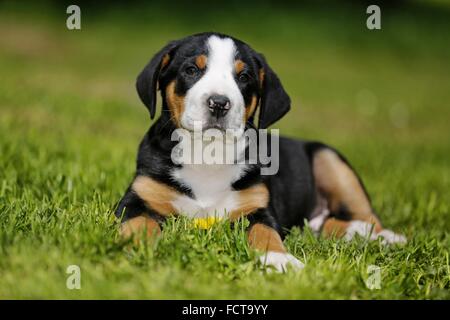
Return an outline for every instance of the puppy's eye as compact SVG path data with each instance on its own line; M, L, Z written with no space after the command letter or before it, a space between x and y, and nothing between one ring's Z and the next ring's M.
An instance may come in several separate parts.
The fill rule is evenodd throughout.
M249 74L243 73L241 73L238 78L239 82L243 83L247 83L250 79L248 75Z
M193 76L197 74L199 69L194 66L189 66L185 68L185 73L190 76Z

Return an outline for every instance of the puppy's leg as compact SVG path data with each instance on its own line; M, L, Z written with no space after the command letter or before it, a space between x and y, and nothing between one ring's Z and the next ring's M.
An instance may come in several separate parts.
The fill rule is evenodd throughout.
M272 266L279 272L286 272L289 264L294 269L301 269L304 265L297 259L286 251L286 250L280 236L277 231L270 227L261 223L257 223L250 227L248 234L248 240L251 248L264 252L264 253L260 258L261 263L266 266Z
M144 214L145 215L140 215L130 219L122 223L120 230L120 235L125 238L133 238L134 242L138 243L142 240L152 240L161 234L161 228L158 222L154 219Z
M164 221L164 217L154 210L148 207L142 199L137 194L130 186L125 194L119 203L115 215L123 221L120 228L120 235L125 238L132 238L136 244L145 239L153 240L161 234L161 225Z
M313 156L313 172L317 188L320 195L326 199L328 208L333 217L327 219L323 225L322 231L327 237L333 234L350 239L357 234L375 239L381 236L386 243L404 242L407 240L402 236L396 234L389 230L383 228L379 219L372 208L369 197L361 181L356 174L343 157L333 150L325 147L316 151Z
M295 269L303 268L303 264L287 252L280 236L276 229L277 225L274 213L268 208L269 200L269 191L265 185L261 183L249 187L238 192L238 208L229 213L230 221L235 221L241 217L246 216L250 222L250 226L247 231L248 240L249 246L254 249L265 253L259 258L263 265L273 267L279 272L283 272L287 270L287 266L290 265Z
M383 244L406 243L406 239L403 235L395 233L388 229L383 229L378 232L374 230L374 225L363 221L357 220L345 221L331 217L326 219L322 227L322 232L324 235L329 237L335 235L333 236L341 237L345 239L350 240L357 234L363 237L369 237L370 240L375 240L379 237L383 238Z
M251 224L248 230L248 238L249 246L254 249L264 253L260 258L261 263L265 266L273 266L277 272L285 272L289 266L295 270L302 269L305 265L296 258L287 252L279 233L274 228L269 225L273 224L269 221L270 216L267 216L268 219L261 219L264 209L248 216Z

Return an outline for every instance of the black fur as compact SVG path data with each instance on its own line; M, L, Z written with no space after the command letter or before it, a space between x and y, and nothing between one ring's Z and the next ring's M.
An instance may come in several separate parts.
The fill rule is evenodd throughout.
M162 59L166 54L170 54L172 51L176 49L179 44L179 41L173 41L168 44L155 55L150 61L139 75L136 82L136 87L139 97L149 110L151 118L152 120L154 117L156 112L157 92L157 88L158 80L160 76Z
M256 58L260 66L264 71L264 76L259 119L259 128L263 129L268 127L283 117L290 109L291 103L290 98L284 89L277 75L273 71L267 63L265 59L262 55L258 54L257 53Z

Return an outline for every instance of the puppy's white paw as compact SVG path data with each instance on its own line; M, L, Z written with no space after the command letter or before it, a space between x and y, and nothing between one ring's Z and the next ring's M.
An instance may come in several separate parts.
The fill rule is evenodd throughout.
M387 229L384 229L378 233L377 236L383 238L382 241L383 244L405 244L407 241L406 237L400 234L397 234L392 231Z
M276 271L281 273L287 271L289 266L294 270L299 270L304 268L304 264L296 258L290 254L270 251L260 257L260 262L265 266L270 266L274 267Z
M371 240L376 240L377 236L373 230L373 225L362 221L356 220L350 222L348 227L347 227L344 239L349 240L353 239L356 235L358 235L364 238L370 237L368 238Z
M382 239L382 243L386 245L393 244L403 244L407 242L407 239L403 235L397 234L390 230L384 229L378 233L373 230L373 225L362 221L355 220L355 221L350 222L349 226L347 227L344 239L349 240L353 239L357 234L362 237L371 240L377 240L380 236Z

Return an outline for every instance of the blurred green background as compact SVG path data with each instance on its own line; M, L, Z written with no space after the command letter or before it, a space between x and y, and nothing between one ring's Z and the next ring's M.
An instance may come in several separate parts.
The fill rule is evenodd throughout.
M122 248L116 237L117 225L110 211L132 177L138 143L150 124L148 113L137 97L134 87L135 78L154 53L170 40L205 31L218 31L241 39L266 56L269 63L278 74L292 99L292 111L276 125L281 134L326 142L341 150L360 173L385 224L417 240L408 250L421 252L409 269L403 271L408 284L400 292L393 290L380 297L441 297L440 288L448 294L449 278L448 256L450 221L448 199L450 172L450 3L446 1L389 1L380 3L382 30L366 29L366 8L370 1L263 1L211 3L207 1L153 3L129 2L80 3L82 29L71 31L66 28L66 8L69 2L29 2L1 1L0 6L0 256L0 297L76 297L59 288L56 280L64 277L64 261L79 258L99 272L97 281L102 284L102 259L112 256L122 261ZM103 284L105 289L91 288L84 297L125 297L171 297L170 293L146 288L133 295L133 289ZM328 295L317 287L317 297L351 297L355 292L350 286ZM217 297L205 294L199 279L198 290L193 289L180 297ZM269 298L308 297L307 291L297 290L298 295L287 296L275 291ZM423 271L432 260L437 264L437 275ZM240 297L260 297L250 286ZM364 291L353 297L377 297L376 293ZM39 293L32 288L43 284L47 288ZM221 297L233 296L232 289L223 291ZM54 260L62 261L59 265L48 264ZM152 259L146 256L144 266Z

